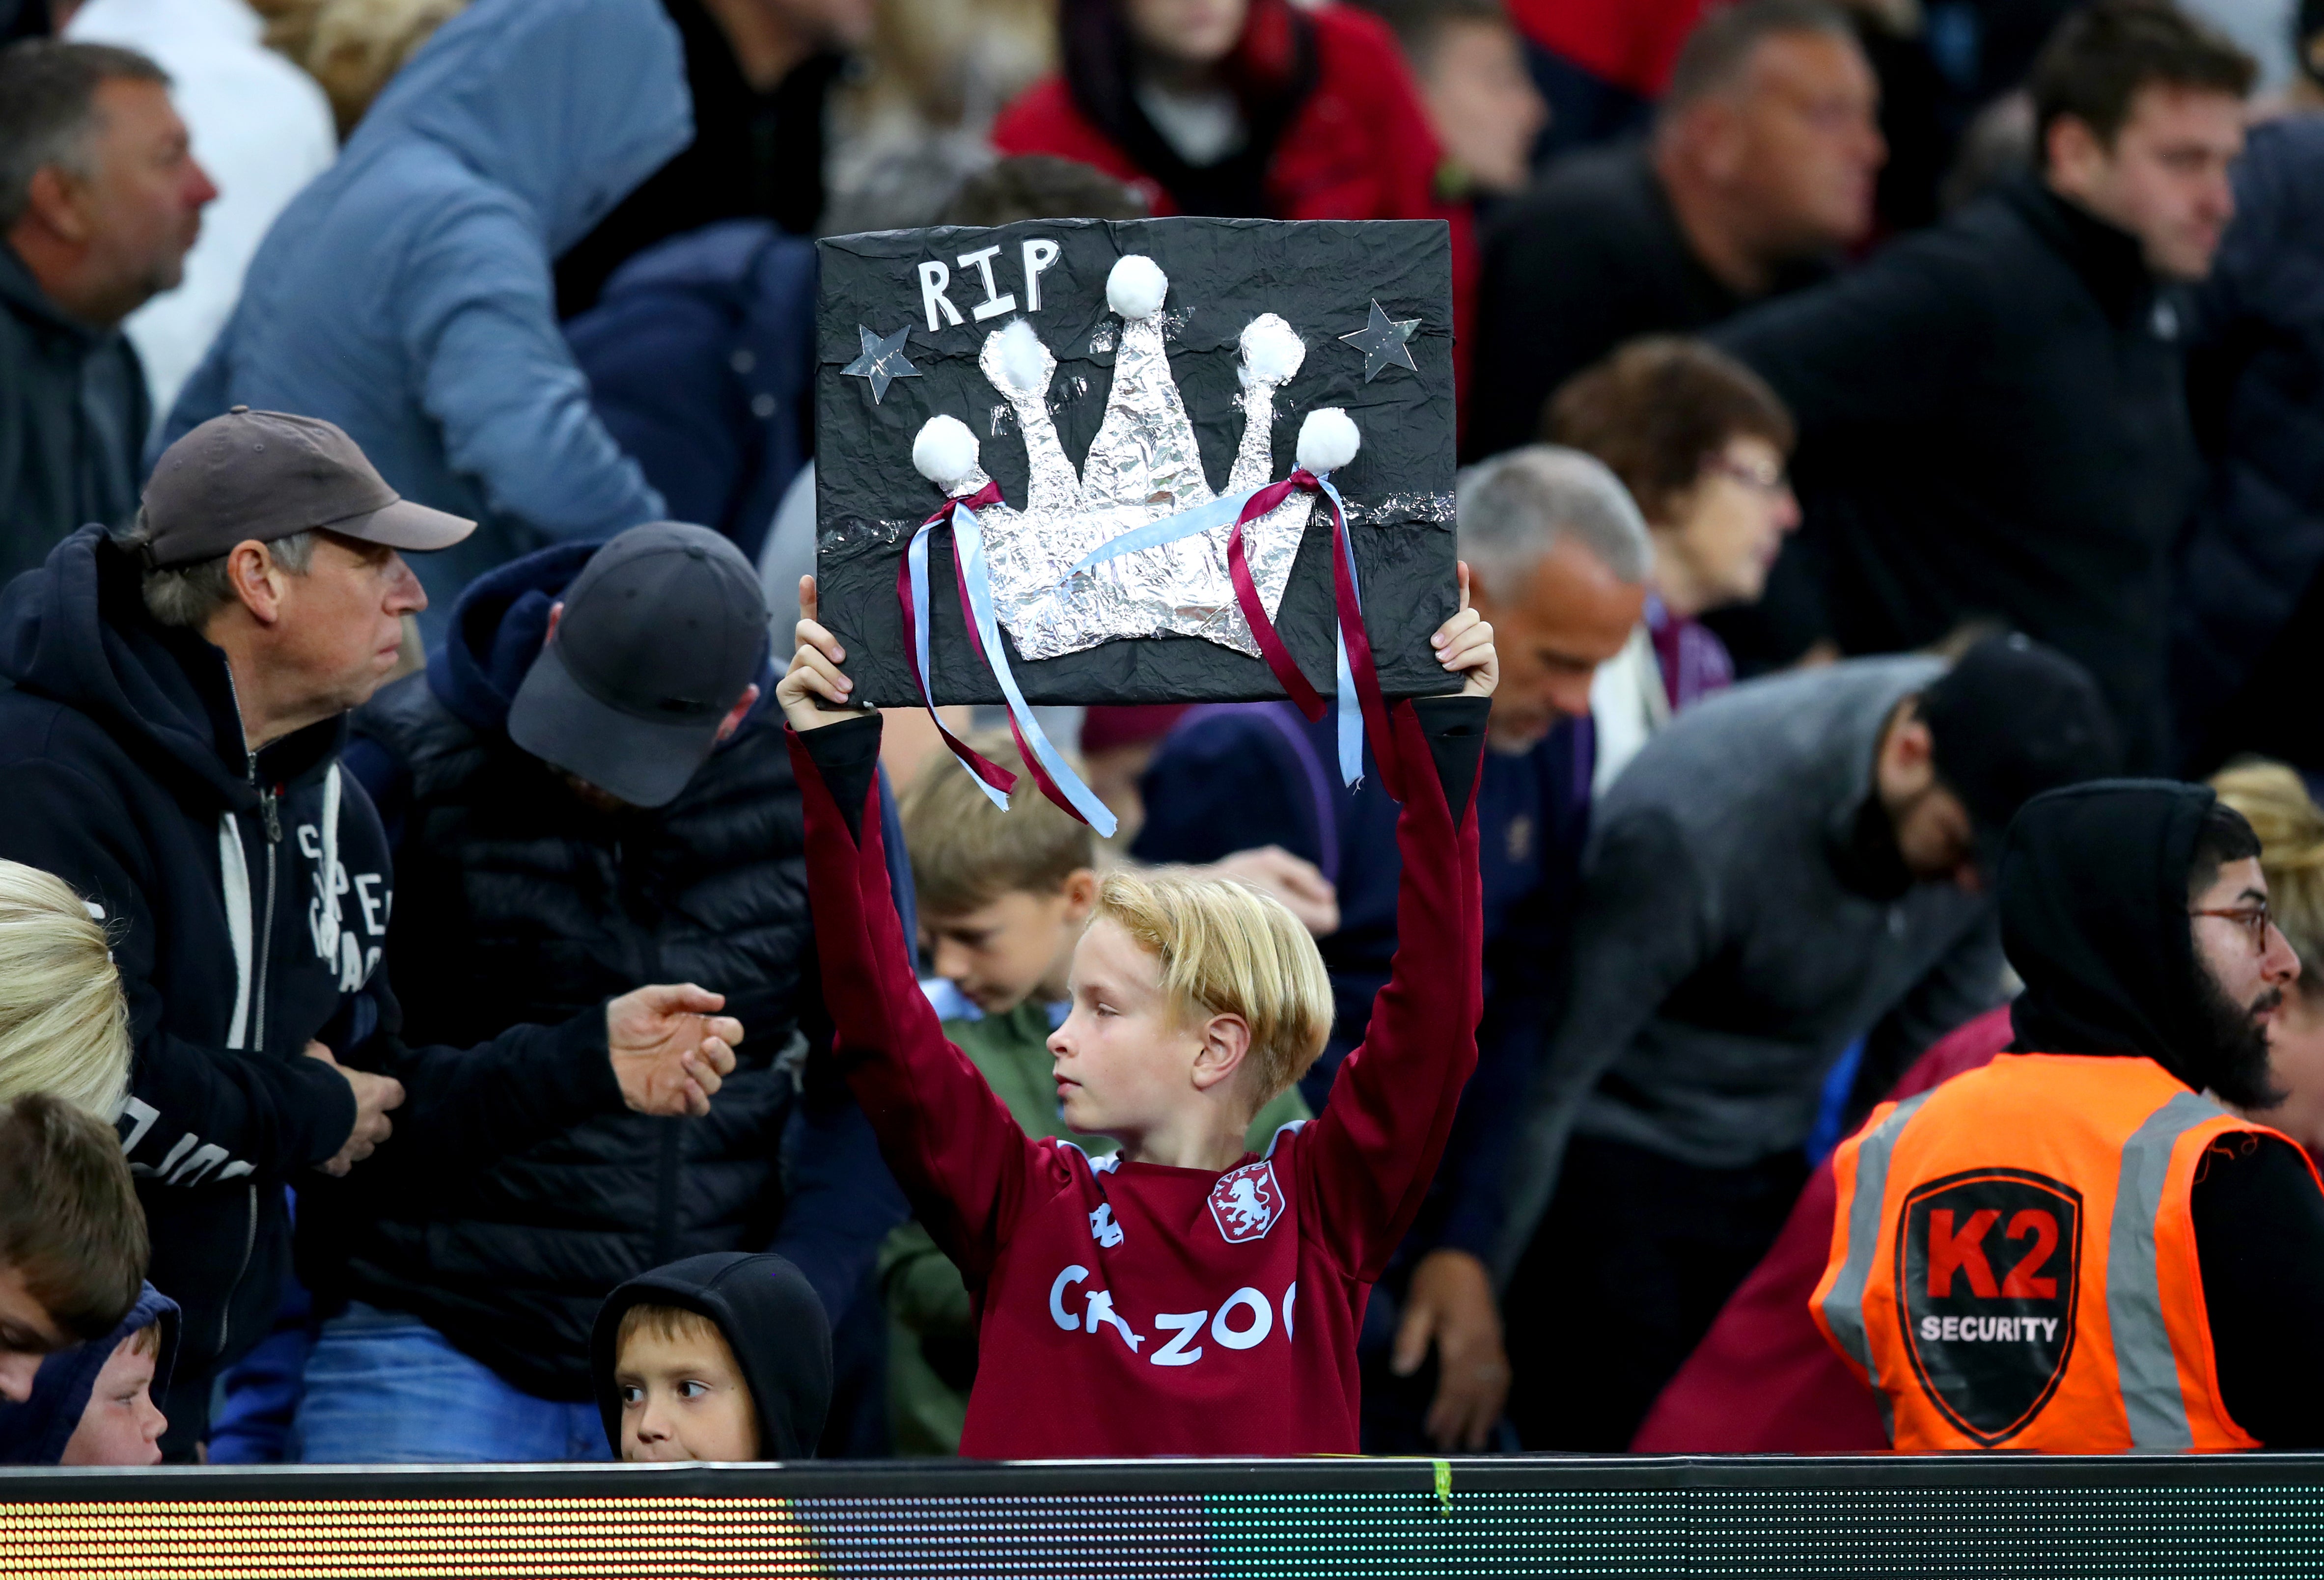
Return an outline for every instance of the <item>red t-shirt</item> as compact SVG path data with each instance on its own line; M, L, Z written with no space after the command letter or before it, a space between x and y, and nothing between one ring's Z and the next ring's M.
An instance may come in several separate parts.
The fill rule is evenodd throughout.
M1457 829L1410 703L1390 714L1408 794L1397 827L1403 866L1395 973L1376 999L1366 1043L1344 1061L1323 1116L1279 1132L1269 1150L1223 1173L1090 1158L1068 1142L1029 1139L940 1026L917 986L890 896L876 808L862 816L860 844L799 738L791 740L806 810L809 886L826 1004L837 1027L836 1055L918 1216L964 1274L979 1312L979 1363L960 1448L965 1456L1001 1458L1355 1452L1360 1443L1357 1337L1370 1290L1416 1215L1441 1155L1475 1053L1481 996L1480 896L1471 790Z

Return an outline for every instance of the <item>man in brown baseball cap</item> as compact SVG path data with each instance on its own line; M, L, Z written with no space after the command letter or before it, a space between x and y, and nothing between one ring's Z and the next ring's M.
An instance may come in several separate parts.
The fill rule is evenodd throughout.
M718 995L693 986L638 988L557 1026L517 1025L469 1051L408 1048L383 961L394 871L378 812L339 761L346 711L367 700L396 667L403 620L428 602L404 556L460 542L474 523L401 500L341 429L308 417L238 409L193 428L162 454L130 533L84 527L0 595L0 854L53 873L76 888L113 935L137 1052L121 1134L153 1234L150 1279L185 1309L180 1364L165 1401L165 1455L190 1457L206 1423L212 1377L265 1336L290 1255L283 1185L294 1181L318 1211L333 1182L385 1143L402 1165L440 1183L601 1112L706 1113L742 1033Z

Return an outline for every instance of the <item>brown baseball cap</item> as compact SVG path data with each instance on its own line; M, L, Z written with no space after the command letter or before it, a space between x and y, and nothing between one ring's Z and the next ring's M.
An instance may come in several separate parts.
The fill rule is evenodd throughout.
M458 543L475 529L475 522L404 500L387 484L354 441L338 427L318 418L238 406L190 429L163 452L144 490L143 523L148 537L146 560L157 569L215 559L245 540L267 542L314 528L409 552L433 551Z

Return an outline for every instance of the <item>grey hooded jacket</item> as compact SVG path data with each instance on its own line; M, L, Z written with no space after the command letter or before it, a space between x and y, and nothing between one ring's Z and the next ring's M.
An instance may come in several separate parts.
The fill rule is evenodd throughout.
M414 561L436 608L429 625L439 631L456 591L480 572L558 538L605 536L665 513L662 500L600 424L555 318L550 262L693 135L678 32L653 0L479 0L438 32L379 96L335 164L287 207L254 257L237 308L174 406L160 443L238 403L322 417L346 429L391 484L407 497L481 520L465 544Z
M1895 707L1943 674L1940 659L1865 658L1756 681L1703 703L1654 739L1595 809L1564 997L1511 1149L1510 1217L1496 1260L1504 1274L1517 1263L1551 1199L1568 1137L1577 1132L1624 1143L1704 1169L1739 1169L1802 1144L1811 1132L1825 1078L1854 1040L1868 1037L1867 1061L1890 1069L2000 1000L2003 964L1990 897L1937 882L1897 882L1897 892L1868 893L1850 853L1869 795L1877 742Z

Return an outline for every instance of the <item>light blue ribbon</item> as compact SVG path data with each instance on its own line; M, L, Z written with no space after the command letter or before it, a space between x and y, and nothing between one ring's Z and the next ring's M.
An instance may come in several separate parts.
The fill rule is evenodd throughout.
M922 694L934 712L930 648L931 618L927 545L936 522L923 524L916 532L908 548L914 627L915 661ZM987 782L981 774L972 771L971 776L991 803L1003 811L1009 807L1010 795ZM966 507L955 507L954 515L966 513Z
M1208 503L1177 511L1121 534L1090 552L1067 573L1066 580L1108 561L1154 547L1165 546L1221 527L1231 527L1259 490L1253 489L1218 498Z
M1066 581L1108 561L1232 525L1259 489L1243 491L1160 518L1114 537L1083 557L1067 574ZM1352 790L1362 782L1364 727L1344 636L1335 620L1336 664L1336 734L1338 759L1344 783ZM1343 523L1347 519L1344 503L1327 473L1317 473L1317 481ZM1361 595L1352 553L1352 534L1342 533L1347 540L1345 558L1360 613Z
M1363 777L1364 729L1361 706L1355 687L1343 625L1335 618L1336 677L1335 712L1338 755L1344 785L1351 790L1360 786ZM1360 619L1361 615L1361 589L1352 552L1352 533L1343 530L1334 535L1345 544L1342 552ZM1318 474L1318 482L1343 525L1347 519L1343 501L1326 474Z
M1111 838L1118 823L1116 818L1075 774L1041 729L1012 675L991 602L981 529L974 510L956 501L951 514L956 554L960 555L971 610L987 658L1024 740L1062 793L1101 838ZM926 540L932 528L923 526L908 549L916 630L916 659L925 685L929 678L929 609ZM994 804L1006 808L1010 797L978 779Z

